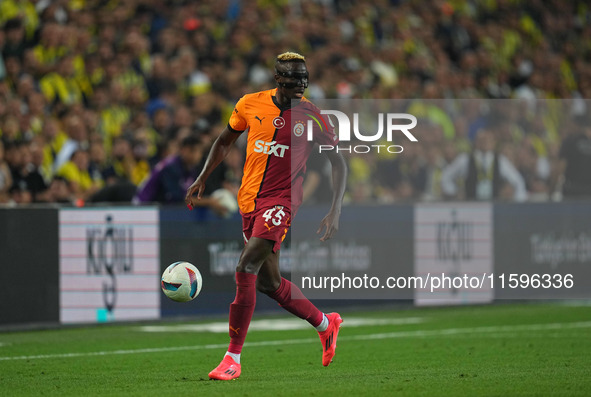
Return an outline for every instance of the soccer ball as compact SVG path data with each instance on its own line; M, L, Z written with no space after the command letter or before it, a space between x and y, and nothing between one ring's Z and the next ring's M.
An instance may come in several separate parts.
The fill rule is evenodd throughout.
M202 286L202 277L199 271L195 266L188 262L180 261L172 264L165 269L162 275L161 282L161 287L165 295L171 299L178 302L185 302L193 300L200 293Z

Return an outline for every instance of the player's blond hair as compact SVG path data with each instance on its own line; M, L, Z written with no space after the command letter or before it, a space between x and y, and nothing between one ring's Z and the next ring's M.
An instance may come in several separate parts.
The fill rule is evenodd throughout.
M305 62L305 57L302 55L298 53L294 52L284 52L286 53L279 54L276 59L277 62L281 62L300 61Z

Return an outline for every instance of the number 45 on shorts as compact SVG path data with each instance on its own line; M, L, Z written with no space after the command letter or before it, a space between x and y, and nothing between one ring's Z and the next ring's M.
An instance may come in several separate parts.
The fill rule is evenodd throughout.
M267 224L267 228L270 221L274 226L280 226L284 221L284 217L287 215L285 211L283 206L275 206L271 208L264 212L262 216ZM287 227L289 225L289 216L285 222Z

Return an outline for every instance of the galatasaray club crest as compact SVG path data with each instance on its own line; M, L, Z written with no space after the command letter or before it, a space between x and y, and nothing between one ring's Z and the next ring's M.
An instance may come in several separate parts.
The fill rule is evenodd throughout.
M285 125L285 121L283 117L279 116L278 116L274 118L272 122L274 127L277 128L283 128Z
M299 137L303 135L304 131L304 125L301 121L297 121L293 128L293 132L296 137Z

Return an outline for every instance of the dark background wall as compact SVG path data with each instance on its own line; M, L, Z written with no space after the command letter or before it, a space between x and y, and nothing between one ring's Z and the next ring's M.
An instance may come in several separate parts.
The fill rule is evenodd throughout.
M55 323L59 322L59 271L58 210L54 208L40 209L0 209L0 324Z
M572 202L559 203L533 203L525 205L513 204L497 204L494 208L494 251L496 280L495 299L588 299L591 295L591 202ZM517 288L501 288L498 277L501 273L507 276L511 274L524 275L552 275L551 283L534 288L521 285ZM567 275L572 275L572 287L560 286L560 280Z
M501 288L497 278L494 290L494 299L590 299L591 292L591 202L569 202L568 203L520 204L496 203L493 208L494 272L496 277L500 274L541 274L562 275L571 274L574 286L570 288ZM0 209L0 326L27 326L59 323L59 261L58 208ZM200 269L204 282L201 294L196 300L188 303L175 303L161 294L161 317L215 315L226 315L235 293L233 269L243 245L240 216L221 220L198 211L188 212L184 207L160 209L160 257L161 271L171 263L181 260L189 261ZM383 262L391 259L398 275L412 275L414 236L413 205L387 207L348 207L342 218L338 241L371 247L372 261ZM308 235L307 228L314 231L325 210L321 208L300 210L285 244L285 253ZM362 295L351 299L319 299L312 294L313 301L323 310L331 310L347 306L411 302L406 295L387 300L364 299ZM276 302L262 294L257 295L257 312L281 311ZM216 246L225 258L221 267L212 266L212 246ZM288 268L281 271L288 278L298 273ZM385 235L390 242L382 241ZM347 271L352 277L357 273Z

